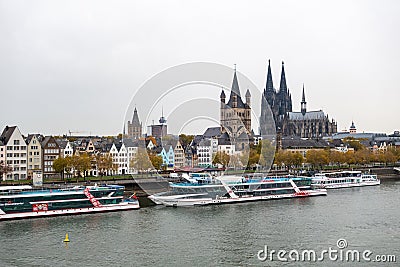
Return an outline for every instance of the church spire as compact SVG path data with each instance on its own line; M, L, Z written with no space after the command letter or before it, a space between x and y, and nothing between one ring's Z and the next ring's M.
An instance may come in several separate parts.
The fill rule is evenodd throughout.
M267 92L271 92L271 91L273 92L274 90L272 76L270 64L270 60L268 60L268 70L267 74L266 89Z
M304 82L303 84L302 98L301 107L301 112L303 115L303 117L306 113L306 103L307 103L305 99L305 95Z
M285 73L284 67L284 63L282 60L282 68L281 75L280 86L279 93L282 93L280 94L285 95L287 91L287 87Z
M227 104L229 107L234 108L243 108L244 106L243 100L242 100L240 91L238 83L237 75L236 70L236 64L234 70L234 75L232 83L231 91L229 100Z
M138 115L138 113L136 108L135 106L134 112L131 123L136 126L139 125L140 125L140 121Z
M241 97L238 83L236 71L236 65L235 63L234 74L233 81L232 83L231 92L236 94L239 97Z

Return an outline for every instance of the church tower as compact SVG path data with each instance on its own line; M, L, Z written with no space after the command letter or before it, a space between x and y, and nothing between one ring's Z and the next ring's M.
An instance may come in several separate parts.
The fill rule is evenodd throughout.
M237 76L236 69L235 67L234 73L229 100L225 103L226 97L223 89L220 95L220 100L221 104L220 111L220 116L221 134L226 133L232 138L236 139L243 133L251 136L251 109L250 105L251 101L251 95L248 89L245 95L246 102L244 103L242 99L239 86Z
M135 139L139 139L142 135L142 124L139 119L138 114L136 107L135 106L134 113L132 119L132 121L128 121L128 138Z

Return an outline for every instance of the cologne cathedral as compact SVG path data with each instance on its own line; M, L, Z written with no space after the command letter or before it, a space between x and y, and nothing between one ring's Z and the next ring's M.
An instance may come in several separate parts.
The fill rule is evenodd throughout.
M284 63L282 62L281 76L279 90L274 88L270 64L270 60L268 66L266 86L264 89L261 107L260 126L260 134L263 135L269 132L267 128L268 126L268 117L271 112L274 119L277 134L283 136L294 136L302 138L307 138L318 139L327 136L329 136L337 132L337 123L333 119L329 121L329 117L322 110L312 111L307 111L305 98L304 85L302 95L301 108L301 112L293 112L292 107L292 98L286 83L286 78L285 74ZM270 107L270 112L268 106Z

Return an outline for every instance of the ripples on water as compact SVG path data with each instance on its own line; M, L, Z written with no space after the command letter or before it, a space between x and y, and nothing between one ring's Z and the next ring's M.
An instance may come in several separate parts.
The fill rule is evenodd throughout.
M266 245L271 249L299 250L310 249L320 251L329 247L336 248L336 241L340 238L345 238L349 245L348 249L370 250L377 254L395 254L400 261L399 211L400 195L400 181L387 181L376 187L369 187L328 191L328 197L280 200L230 205L190 208L168 208L157 206L134 211L24 220L16 221L0 222L0 266L218 266L222 265L231 266L279 266L281 262L259 262L255 254ZM67 246L62 242L67 231L71 241ZM339 264L325 260L323 266L336 266ZM300 266L301 262L287 262L285 266ZM321 263L311 263L315 266L321 266ZM388 266L384 264L377 266Z

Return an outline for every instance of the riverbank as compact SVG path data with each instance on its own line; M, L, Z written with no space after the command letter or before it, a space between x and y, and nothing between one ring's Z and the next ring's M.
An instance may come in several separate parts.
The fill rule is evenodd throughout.
M44 181L43 187L54 188L60 188L79 185L111 184L123 185L127 194L135 194L140 197L146 197L146 196L164 191L169 187L169 180L166 178L161 176L143 177L132 177L128 176L120 177L105 177L86 177L85 180L81 179L76 180L76 179L65 181L57 180L59 181ZM400 172L395 170L393 167L364 167L360 168L355 168L351 170L359 170L363 172L370 172L373 174L377 174L379 179L384 180L390 179L395 180L400 180ZM272 170L266 176L285 176L290 173L286 170ZM31 184L31 181L22 181L9 181L5 182L3 181L0 185L14 185ZM343 169L333 169L331 170L323 170L326 172L343 171ZM242 176L243 172L229 172L230 175L238 174Z

